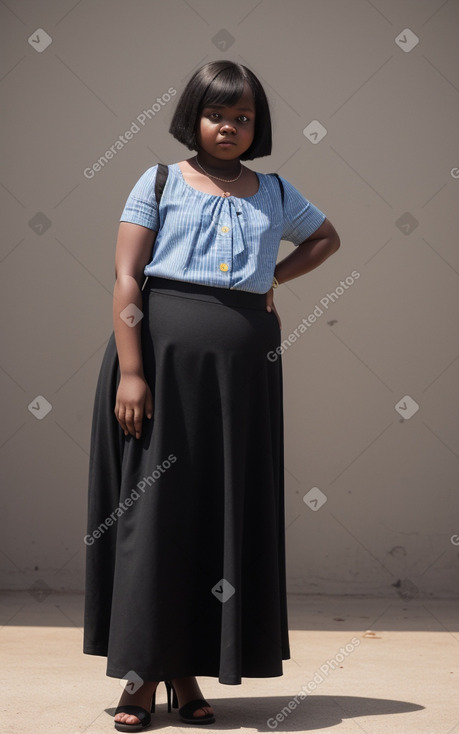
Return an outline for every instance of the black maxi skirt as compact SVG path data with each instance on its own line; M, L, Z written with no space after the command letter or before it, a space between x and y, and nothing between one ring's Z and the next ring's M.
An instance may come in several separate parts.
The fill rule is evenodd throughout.
M241 684L241 677L271 677L283 675L282 660L290 658L287 620L284 503L282 363L275 351L280 343L280 329L275 313L266 311L266 295L150 276L142 292L141 342L144 373L153 395L153 418L143 417L141 437L125 436L113 412L120 375L115 338L112 332L104 355L96 388L90 448L84 627L84 654L107 656L107 676L158 681L183 676L214 676L223 684Z

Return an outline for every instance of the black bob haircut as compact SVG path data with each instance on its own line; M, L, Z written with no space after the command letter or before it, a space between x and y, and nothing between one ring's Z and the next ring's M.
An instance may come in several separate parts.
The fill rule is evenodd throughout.
M243 160L252 160L256 158L270 155L272 148L272 134L271 119L267 97L261 84L255 75L246 67L235 62L222 60L205 64L194 73L181 95L176 108L168 131L190 150L197 150L196 130L202 110L206 107L214 104L233 106L243 93L245 81L249 84L254 98L255 112L254 138L250 147L239 157Z

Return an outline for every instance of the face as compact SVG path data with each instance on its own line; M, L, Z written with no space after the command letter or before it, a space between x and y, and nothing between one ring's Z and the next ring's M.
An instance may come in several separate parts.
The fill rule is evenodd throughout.
M237 102L231 108L218 105L203 108L197 128L196 137L199 154L205 153L209 157L216 158L220 160L230 160L240 157L251 145L254 137L255 115L255 106L251 89L246 81L243 93Z

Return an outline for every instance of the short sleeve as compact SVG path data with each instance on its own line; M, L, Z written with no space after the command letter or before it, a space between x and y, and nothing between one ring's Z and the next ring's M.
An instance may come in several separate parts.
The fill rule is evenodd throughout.
M296 245L300 244L318 229L327 216L311 202L304 197L293 185L282 177L280 177L284 186L284 210L283 229L281 239L291 242Z
M155 195L155 185L158 166L156 165L147 170L139 179L131 191L126 202L124 209L120 218L120 222L123 221L141 225L157 232L159 228L159 220L158 207Z

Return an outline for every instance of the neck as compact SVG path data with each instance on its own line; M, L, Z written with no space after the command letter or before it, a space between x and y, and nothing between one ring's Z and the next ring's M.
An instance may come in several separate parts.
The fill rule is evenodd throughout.
M241 163L239 158L231 160L222 160L206 154L199 151L195 157L195 161L199 161L202 166L209 171L216 174L221 173L229 175L233 174L237 175L241 169Z

